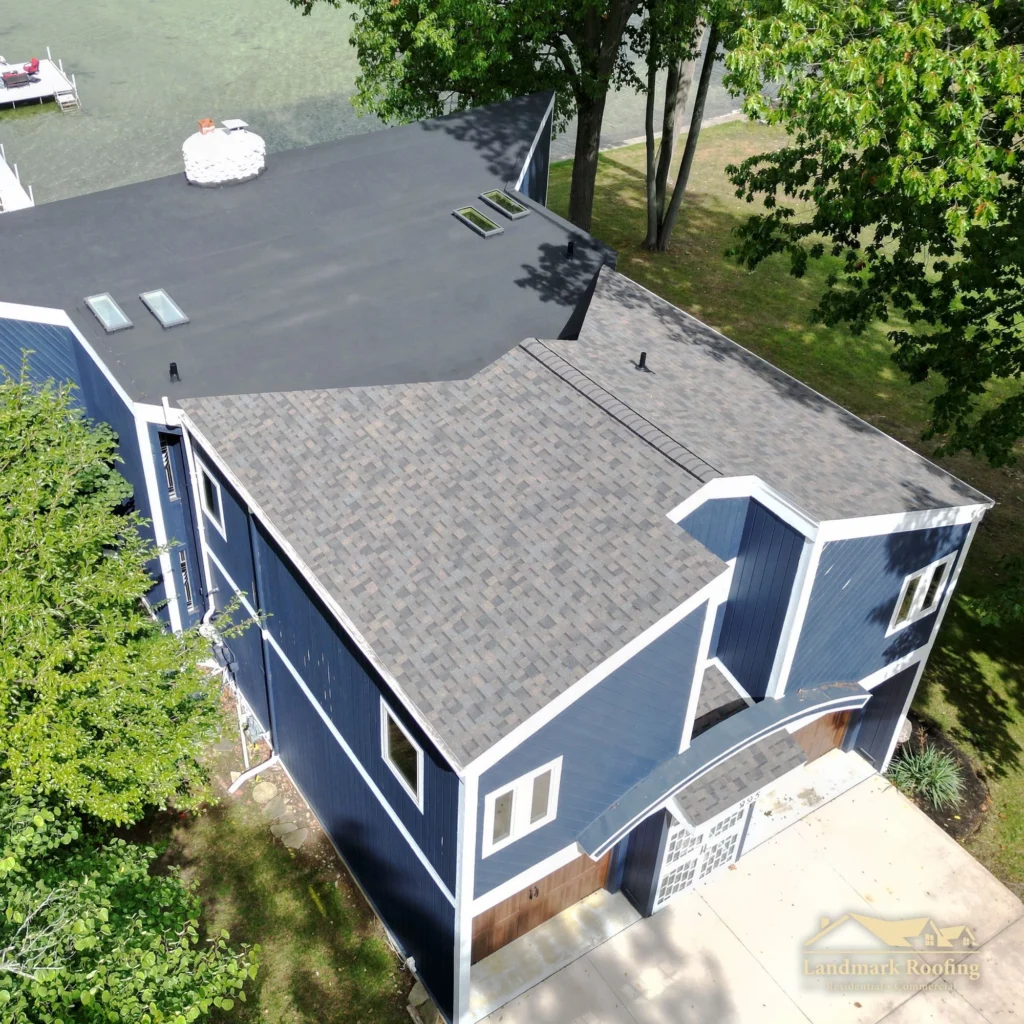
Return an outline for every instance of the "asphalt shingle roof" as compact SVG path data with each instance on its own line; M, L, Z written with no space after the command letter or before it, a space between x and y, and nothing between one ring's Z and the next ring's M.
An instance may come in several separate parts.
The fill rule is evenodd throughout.
M547 343L556 354L723 476L756 475L783 493L819 521L989 502L985 496L880 431L677 308L605 266L601 273L578 340ZM650 373L638 372L634 363L645 350Z
M694 477L547 369L523 348L518 348L466 381L187 399L180 404L327 590L333 594L406 694L437 730L454 760L467 763L721 572L724 564L667 518L667 512L701 485Z

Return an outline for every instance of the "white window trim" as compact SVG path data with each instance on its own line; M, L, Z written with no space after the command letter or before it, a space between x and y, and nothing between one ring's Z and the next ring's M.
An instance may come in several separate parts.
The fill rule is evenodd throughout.
M897 600L892 613L886 636L891 636L939 610L949 582L958 552L953 552L906 576L904 580ZM896 620L910 586L914 579L920 579L925 585L919 586L906 619L897 624ZM936 568L942 568L942 578L930 607L924 608L924 602L928 588L925 581L930 581L933 573Z
M226 530L224 522L224 509L223 492L219 481L203 462L197 459L196 463L200 474L199 489L201 507L205 516L216 528L222 539L226 540ZM207 506L203 475L209 480L217 493L219 517L215 517Z
M423 796L424 774L424 756L422 748L399 718L392 710L382 696L380 702L381 707L380 728L381 754L382 758L407 794L413 801L419 811L423 814L424 804ZM416 789L412 788L396 764L391 760L388 733L388 721L393 721L416 751Z
M557 815L561 771L563 757L559 757L500 787L486 795L484 804L482 858L485 858L554 820ZM550 770L552 775L548 803L548 813L536 822L529 821L534 779ZM492 841L496 799L511 790L513 794L510 835L496 842Z

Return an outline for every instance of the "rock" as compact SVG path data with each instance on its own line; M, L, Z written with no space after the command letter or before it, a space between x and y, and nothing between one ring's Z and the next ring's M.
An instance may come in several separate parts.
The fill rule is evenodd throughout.
M277 795L262 807L263 814L270 818L279 818L286 813L286 806L282 797Z
M257 784L254 788L252 792L253 799L260 804L265 804L272 800L277 794L277 787L272 783L264 781Z
M296 849L302 846L309 834L309 830L304 828L291 831L282 837L282 841L285 846L292 849Z
M428 1000L429 996L425 988L421 982L417 981L409 993L407 1001L409 1005L416 1007L420 1006Z
M288 822L276 824L271 827L272 834L279 838L297 830L297 827L294 823Z
M898 745L903 745L910 741L912 734L912 727L909 719L905 718L901 725L897 740Z
M443 1024L443 1019L437 1007L431 1002L427 1001L418 1008L419 1015L424 1024Z
M237 771L231 771L230 776L231 782L234 783L240 777L241 773Z

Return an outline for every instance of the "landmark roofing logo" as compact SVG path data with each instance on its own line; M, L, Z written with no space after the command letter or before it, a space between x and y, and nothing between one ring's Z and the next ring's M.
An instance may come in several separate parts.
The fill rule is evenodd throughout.
M967 959L978 943L972 930L967 924L941 925L929 916L890 919L850 912L833 919L821 917L818 931L804 942L802 974L810 978L828 979L830 988L858 989L914 988L926 985L938 977L949 979L960 977L976 982L980 975L980 965Z

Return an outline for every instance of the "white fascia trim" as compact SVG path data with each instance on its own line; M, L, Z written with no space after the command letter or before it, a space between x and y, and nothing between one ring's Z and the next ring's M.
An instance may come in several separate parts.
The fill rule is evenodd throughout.
M703 678L710 660L709 655L710 645L719 608L728 600L735 563L734 559L729 565L729 570L720 577L721 588L713 599L709 600L702 631L684 719L679 748L679 754L690 745Z
M67 314L62 308L45 307L0 301L0 318L11 319L65 327L73 327Z
M166 407L144 403L135 403L135 407L138 417L143 419L150 423L158 425L175 426L180 425L180 411L171 407Z
M813 541L805 538L800 554L796 571L766 690L766 697L777 699L783 695L785 681L788 677L799 635L809 602L814 577L809 575L813 563L815 575L818 561L814 556L816 551L820 553L820 540Z
M716 656L709 659L708 665L712 665L718 669L733 688L741 699L749 706L753 706L754 700L725 664Z
M859 685L865 689L872 690L895 675L917 662L925 660L930 646L926 644L920 648L903 656L895 661L859 680Z
M989 502L955 507L934 509L822 522L819 528L819 538L829 541L851 539L948 526L962 525L978 521L993 504Z
M135 404L95 350L69 316L62 311L54 310L48 312L60 313L62 319L57 319L41 321L61 326L66 326L71 330L82 347L90 357L112 387L138 420L139 417L135 410ZM20 307L28 310L34 307Z
M160 499L158 477L149 434L149 424L140 418L136 418L137 441L140 447L145 483L149 498L150 510L155 542L161 550L158 558L163 578L170 626L174 632L182 632L182 622L177 598L178 594L170 551L167 549L168 537Z
M422 714L378 656L364 636L330 593L325 589L316 576L220 456L210 441L184 411L181 418L202 446L210 461L218 467L254 515L258 516L262 524L312 588L388 686L399 701L449 763L459 778L464 777L463 765L434 727Z
M540 862L531 866L500 885L471 901L471 917L475 917L495 906L569 863L585 855L578 844L574 842Z
M380 694L380 738L382 759L422 814L424 809L424 755L422 747L414 738L388 704L384 696ZM390 720L396 725L416 751L416 789L411 787L392 758L390 750L390 740L387 729Z
M713 479L667 513L668 518L677 524L709 500L726 498L745 497L753 498L803 535L813 540L819 528L818 521L774 488L755 476L723 477Z
M555 95L553 94L541 122L535 134L528 152L524 160L514 186L515 190L519 191L523 182L527 170L536 150L549 115L552 113L555 101Z
M453 1020L457 1024L465 1024L473 1018L470 1012L473 923L472 896L475 879L476 833L478 786L476 778L460 780L456 857L457 868L455 898Z
M455 898L409 832L406 827L308 687L303 679L269 630L262 628L261 633L264 640L269 643L338 744L346 754L360 775L438 887L448 900L455 906ZM235 592L246 611L255 618L257 614L255 609L242 593L217 557L211 551L210 558L229 585Z
M806 545L801 553L797 577L794 581L794 595L786 614L783 637L781 637L771 676L774 686L771 695L777 697L785 693L807 614L825 542L819 534L810 545Z
M465 766L465 774L479 776L562 712L669 629L681 621L707 601L717 596L727 574L723 573L688 598L681 604L598 665L529 718Z

